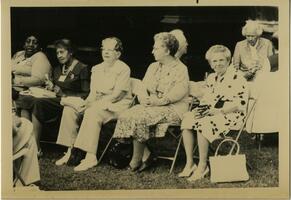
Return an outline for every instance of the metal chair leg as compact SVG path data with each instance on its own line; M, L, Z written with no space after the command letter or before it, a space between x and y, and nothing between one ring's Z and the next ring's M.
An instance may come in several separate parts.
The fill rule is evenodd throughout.
M182 138L182 134L179 139L179 140L176 150L173 161L172 162L171 169L170 167L170 172L169 173L171 174L173 170L175 164L178 154L181 144Z
M98 163L100 163L107 150L110 145L113 138L113 136L112 136L104 149L98 161Z
M16 176L16 177L13 183L13 185L14 187L16 183L18 179L19 179L23 186L26 186L25 182L18 171L18 170L14 164L13 165L13 170Z
M259 153L261 151L261 147L263 138L263 134L259 134L258 143L258 147Z

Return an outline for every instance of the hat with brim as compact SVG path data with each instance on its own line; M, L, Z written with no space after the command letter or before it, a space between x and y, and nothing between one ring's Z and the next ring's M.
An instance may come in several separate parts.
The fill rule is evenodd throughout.
M21 125L18 130L16 135L14 136L13 137L13 153L17 153L20 149L24 147L25 145L29 140L32 134L33 127L32 123L28 120L24 118L21 118Z

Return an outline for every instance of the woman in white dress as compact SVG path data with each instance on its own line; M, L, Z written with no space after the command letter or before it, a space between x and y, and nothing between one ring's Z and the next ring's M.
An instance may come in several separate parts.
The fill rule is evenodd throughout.
M214 45L206 52L206 58L214 72L207 77L206 82L206 89L199 106L191 111L184 114L181 126L184 145L187 159L186 164L183 170L179 175L179 177L187 177L194 173L188 180L193 181L203 178L209 171L207 164L207 160L209 143L227 134L231 128L244 119L248 98L248 91L245 80L241 74L231 69L233 66L229 66L231 58L231 54L228 48L222 45ZM194 140L193 129L197 134L197 139L199 150L199 161L198 168L193 161L193 152Z

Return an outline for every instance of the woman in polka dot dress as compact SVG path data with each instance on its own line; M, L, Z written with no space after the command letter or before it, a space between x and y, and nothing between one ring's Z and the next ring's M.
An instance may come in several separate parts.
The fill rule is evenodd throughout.
M208 147L211 142L227 134L231 128L238 123L243 121L245 116L248 97L248 91L246 87L246 81L233 67L229 67L231 58L231 54L228 48L222 45L213 45L207 52L205 56L214 72L215 73L210 74L206 80L206 90L199 106L194 109L190 112L184 114L183 120L181 126L187 159L184 169L179 175L179 177L187 177L193 175L187 180L194 181L203 178L209 171L207 164ZM194 140L193 129L197 133L197 137L199 149L199 161L198 168L193 161L193 152Z

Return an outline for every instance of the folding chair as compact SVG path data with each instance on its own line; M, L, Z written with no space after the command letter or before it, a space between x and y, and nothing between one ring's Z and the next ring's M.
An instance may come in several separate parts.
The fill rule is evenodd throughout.
M134 106L137 98L137 94L139 90L139 85L140 87L141 80L134 78L130 78L131 86L132 90L132 94L134 95L129 107L129 108L133 106L133 104ZM99 158L98 163L100 163L108 149L113 139L113 133L112 136L111 136L109 141L108 142ZM106 123L106 124L111 123L116 123L117 119L113 119Z
M31 134L32 132L33 127L30 121L24 118L21 118L22 124L20 129L18 130L22 132L18 132L17 135L13 136L13 170L15 178L14 177L13 185L14 187L19 178L22 185L25 186L26 186L26 184L24 180L21 176L19 172L20 167L21 169L21 164L24 157L29 150L27 146L27 143L32 136ZM18 163L19 167L15 167Z
M262 142L264 137L265 133L252 133L251 129L252 129L251 127L250 130L247 130L253 135L255 135L255 142L256 146L258 149L258 151L261 151ZM255 112L255 110L251 110L250 113L251 116L252 112ZM271 134L275 133L277 132L272 132L273 133ZM271 132L269 133L266 134L270 134ZM253 100L255 100L254 98ZM250 118L249 120L251 120Z
M198 101L197 101L203 94L203 88L206 82L202 81L197 82L191 81L189 83L189 104L188 111L192 111L191 110L194 104L198 103ZM168 133L175 138L175 139L178 143L176 147L174 156L157 156L157 158L162 159L170 160L172 161L169 173L171 174L174 168L178 155L182 141L182 138L181 129L177 135L175 134L171 131L169 131L169 129L170 128L175 128L180 127L180 124L171 124L170 127L168 129L167 133Z
M17 181L20 180L21 184L24 186L26 186L26 184L22 177L21 176L19 172L19 168L18 170L16 166L15 167L15 162L17 162L17 161L21 163L23 158L28 151L29 149L27 147L23 147L22 149L17 152L17 153L13 155L13 170L15 177L13 182L13 186L15 186Z

